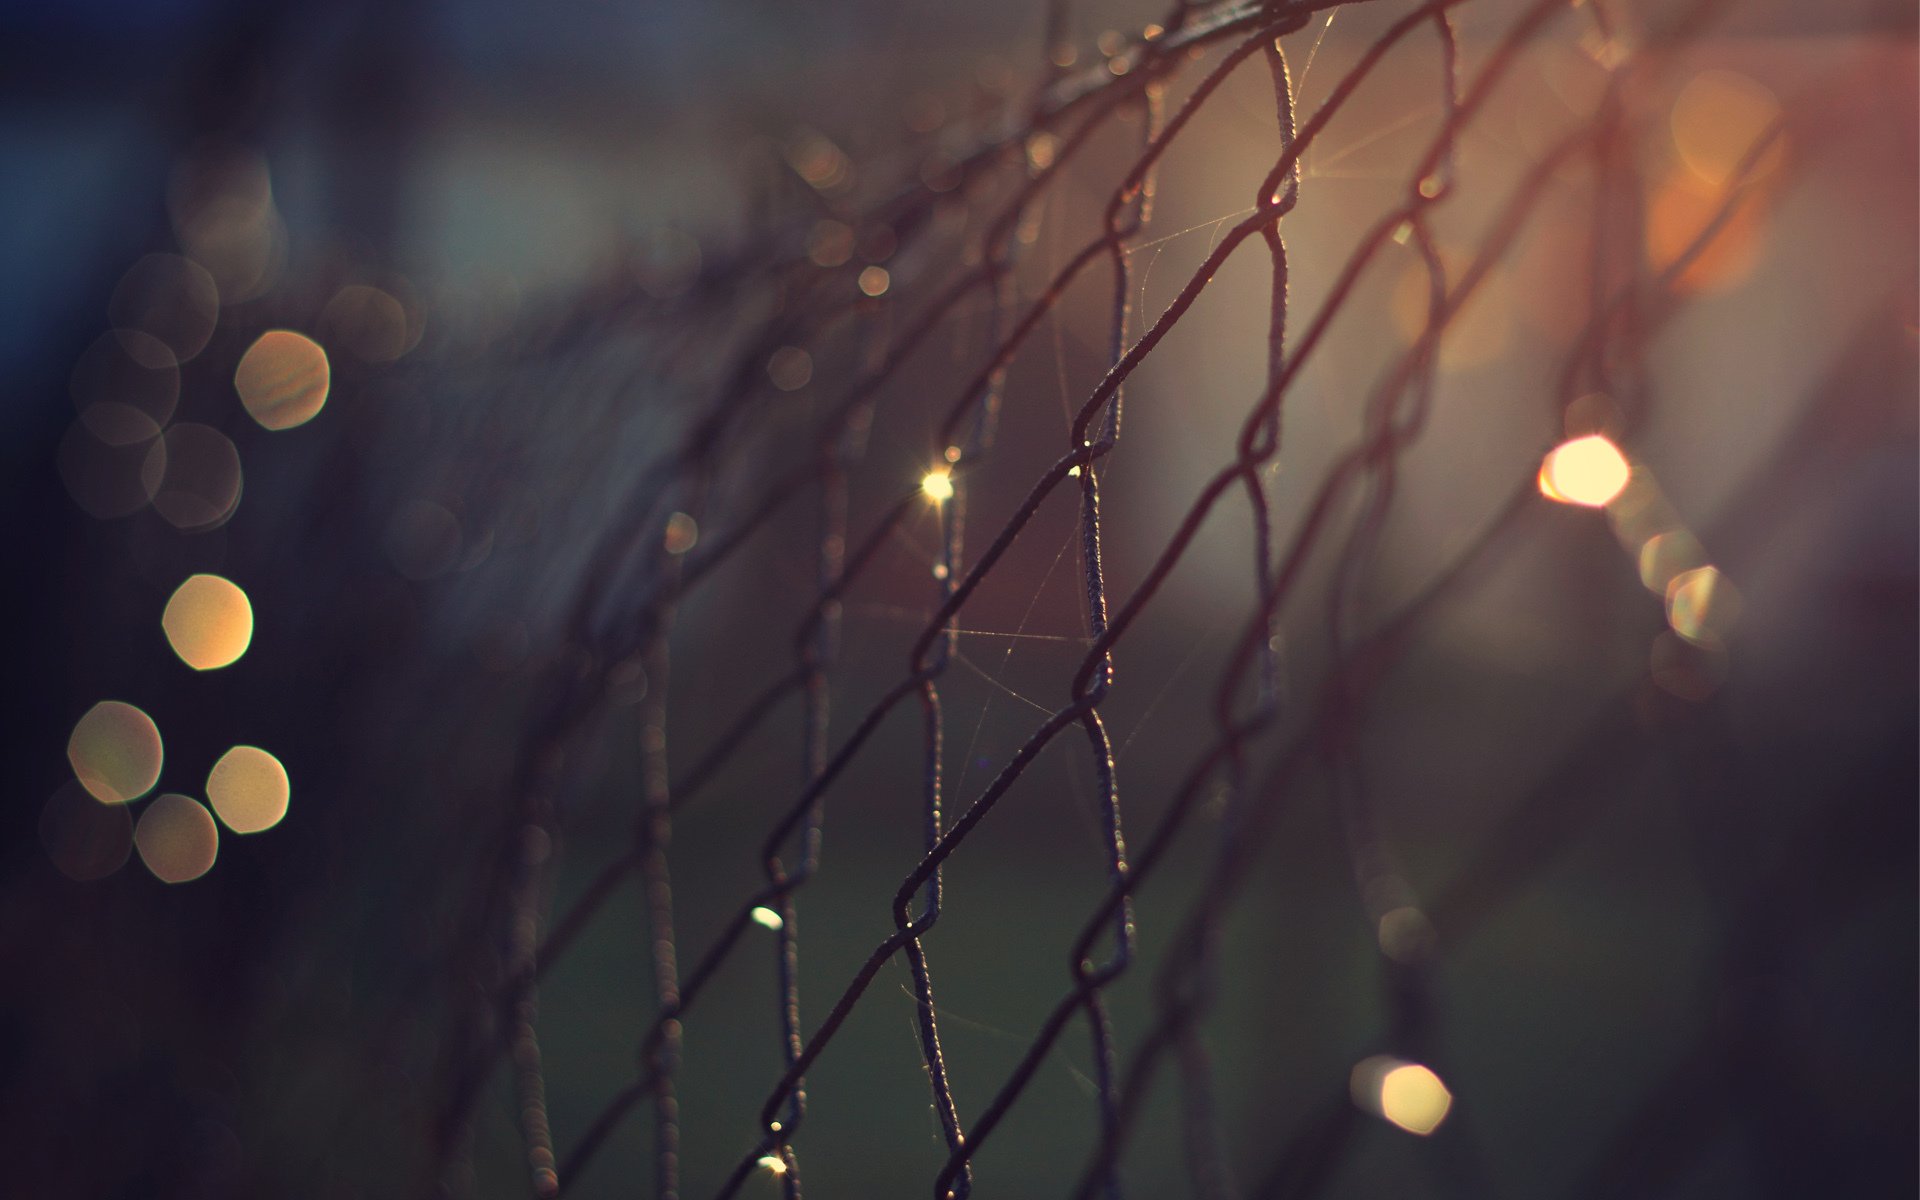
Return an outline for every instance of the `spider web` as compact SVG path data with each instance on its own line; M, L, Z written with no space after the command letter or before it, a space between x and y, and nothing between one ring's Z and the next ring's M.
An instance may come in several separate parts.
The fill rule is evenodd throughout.
M1503 850L1536 810L1525 786L1451 879L1411 873L1383 817L1370 721L1449 613L1539 536L1538 458L1603 393L1609 434L1628 443L1659 398L1645 349L1688 294L1682 282L1745 201L1780 124L1755 139L1680 252L1652 265L1639 238L1644 104L1721 5L1691 5L1643 37L1610 4L1304 3L1184 5L1074 66L1064 7L1052 8L1032 89L906 150L898 179L848 195L808 192L671 304L631 290L561 322L546 351L574 360L619 321L638 321L685 382L686 408L618 447L619 501L577 524L551 610L570 647L541 677L483 870L452 944L455 978L486 983L450 1003L428 1177L457 1193L500 1164L491 1113L512 1112L520 1160L536 1195L602 1193L616 1155L660 1196L859 1188L811 1145L857 1145L862 1129L833 1111L856 1071L924 1136L901 1139L934 1197L964 1197L991 1173L1036 1194L1121 1196L1140 1172L1203 1196L1317 1194L1332 1185L1369 1119L1323 1070L1291 1075L1255 1047L1262 1026L1317 1007L1267 961L1294 887L1358 893L1381 981L1337 1039L1450 1073L1434 929L1455 944L1527 875ZM1531 413L1470 468L1492 482L1418 570L1401 562L1416 462L1435 425L1457 420L1445 357L1543 209L1572 202L1586 228L1574 334L1528 360ZM1595 86L1516 162L1477 177L1472 150L1543 46L1583 55ZM1515 779L1553 780L1633 736L1629 681L1601 679ZM597 937L645 949L634 995L564 998L569 958ZM1436 1190L1488 1195L1487 1149L1463 1115L1414 1170ZM969 864L995 856L1060 877L1052 910L1024 914ZM889 252L822 267L803 247L822 218ZM1340 853L1296 886L1269 875L1281 833ZM615 752L631 769L592 797L576 764ZM768 365L797 347L811 366L803 397L786 394ZM1201 172L1233 174L1237 201L1173 195ZM592 1047L594 1072L555 1067L555 1037ZM1396 271L1415 299L1398 333L1385 318ZM1209 123L1227 122L1258 162L1220 154ZM580 1093L613 1060L636 1069L606 1095ZM610 704L611 682L639 675L647 690L635 706ZM819 148L791 157L800 176L839 169ZM698 524L691 548L661 534L676 514ZM1066 827L1058 852L1009 849ZM888 264L877 291L859 283L867 257ZM1155 209L1213 203L1168 227Z

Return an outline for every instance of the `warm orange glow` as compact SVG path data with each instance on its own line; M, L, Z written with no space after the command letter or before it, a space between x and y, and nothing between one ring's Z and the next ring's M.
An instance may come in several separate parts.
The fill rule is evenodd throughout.
M1611 441L1599 434L1568 440L1554 449L1543 460L1538 479L1540 491L1549 498L1563 503L1603 508L1621 494L1631 478L1631 469L1626 459Z
M885 293L890 286L890 274L885 268L878 266L868 266L862 270L858 279L858 285L861 292L870 297L877 297Z
M68 742L68 756L77 778L90 794L104 803L127 803L148 793L159 780L164 756L162 740L156 725L142 709L120 701L103 701L93 706L76 724Z
M253 615L249 599L242 589L219 575L197 574L182 583L169 600L162 615L162 626L171 647L187 666L203 671L226 667L239 659L249 647L253 631Z
M1701 71L1679 92L1670 114L1670 129L1675 150L1690 171L1706 184L1721 185L1729 179L1755 142L1781 114L1781 105L1769 89L1752 79L1734 71L1719 68ZM1784 156L1782 145L1777 139L1756 164L1755 176L1775 170Z
M207 781L207 795L221 821L236 834L250 834L270 829L281 821L288 811L290 792L289 778L281 762L272 754L253 746L234 746L214 764Z
M188 882L205 874L213 866L218 850L218 831L214 819L204 806L184 795L169 793L157 797L142 813L134 832L134 844L143 862L155 877L166 883Z
M318 414L327 398L331 378L325 350L309 338L288 330L273 330L261 335L241 358L235 373L235 387L246 410L260 425L271 430L284 430L304 424Z
M1727 199L1720 187L1702 182L1696 175L1676 170L1661 184L1648 203L1646 240L1649 258L1656 268L1666 269L1686 251L1715 217ZM1759 261L1767 221L1758 196L1748 196L1741 200L1703 248L1678 275L1673 284L1681 293L1722 290L1748 279Z
M950 470L943 467L928 472L921 481L921 489L926 496L937 503L944 502L952 498L954 491Z

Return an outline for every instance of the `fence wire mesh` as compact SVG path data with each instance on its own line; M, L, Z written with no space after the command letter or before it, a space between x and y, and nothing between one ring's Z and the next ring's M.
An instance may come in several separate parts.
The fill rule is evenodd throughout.
M325 677L342 724L309 731L311 772L341 793L416 797L407 819L367 816L301 884L317 897L232 1040L261 1051L260 1186L306 1162L336 1195L1205 1197L1878 1194L1914 1097L1884 1080L1886 1006L1849 1042L1836 989L1912 998L1912 946L1888 956L1885 929L1910 923L1912 770L1911 679L1881 688L1859 668L1883 649L1838 648L1832 722L1784 646L1804 639L1774 562L1820 563L1795 523L1912 421L1882 410L1914 347L1909 227L1840 263L1781 251L1866 184L1848 136L1870 57L1725 49L1757 4L1740 0L1179 0L1151 21L1052 0L1022 63L856 132L808 127L740 156L753 185L736 235L654 231L565 299L359 377L335 367L342 433L248 493L319 554L352 564L362 523L417 591L364 591L356 573L274 598L317 632L282 677ZM1882 598L1844 612L1906 648ZM341 1007L352 1035L307 1038Z
M1687 237L1653 256L1643 242L1645 91L1725 5L1690 5L1630 34L1610 3L1533 2L1479 26L1477 62L1464 63L1454 0L1404 6L1377 24L1325 92L1306 105L1299 85L1343 2L1180 4L1144 32L1109 39L1078 69L1064 5L1051 9L1031 93L916 154L897 190L865 205L830 199L820 225L804 211L667 307L631 302L706 354L724 328L731 348L698 368L704 386L671 453L644 464L577 575L566 626L579 653L553 668L509 788L496 861L459 943L494 982L462 1015L433 1135L442 1167L469 1153L474 1109L493 1070L509 1069L531 1187L541 1196L590 1187L601 1149L629 1123L649 1123L653 1195L740 1194L763 1176L797 1199L807 1175L808 1078L891 963L906 964L925 1093L942 1145L926 1164L934 1197L964 1197L1037 1074L1070 1037L1086 1038L1093 1139L1059 1151L1084 1158L1072 1196L1124 1195L1127 1149L1141 1138L1179 1138L1193 1195L1310 1195L1336 1170L1359 1114L1342 1095L1262 1162L1227 1160L1206 1026L1218 1003L1224 926L1307 776L1332 788L1350 865L1389 977L1382 1048L1415 1064L1439 1060L1434 914L1460 911L1408 883L1371 809L1363 725L1374 693L1442 607L1510 545L1541 498L1535 458L1506 465L1510 492L1417 588L1382 604L1375 562L1407 454L1429 425L1441 362L1460 317L1557 186L1587 194L1588 260L1560 286L1579 296L1582 318L1536 402L1579 434L1631 439L1656 397L1645 348L1686 294L1680 283L1740 212L1786 125L1782 116L1753 131ZM983 1103L958 1101L934 978L978 965L938 958L944 877L1053 743L1083 743L1079 791L1097 829L1101 890L1066 947L1055 1000ZM1244 393L1232 445L1130 587L1113 588L1104 518L1129 384L1236 255L1263 255L1268 275L1264 378ZM1204 710L1187 714L1185 767L1165 798L1131 803L1103 705L1125 683L1115 661L1217 511L1243 506L1245 591ZM1069 562L1082 621L1073 663L1051 680L1032 731L981 776L951 756L958 710L943 696L978 603L1046 509L1073 509ZM538 1013L543 980L581 933L637 890L644 908L653 1010L637 1032L637 1075L576 1128L550 1128ZM675 739L668 677L676 616L790 509L808 513L812 590L795 589L787 650L736 689L735 716L705 745ZM916 723L919 858L903 862L886 932L848 977L802 966L808 886L828 868L829 798L882 737L905 738ZM1297 306L1287 221L1309 185L1301 167L1347 104L1383 69L1419 78L1431 111L1397 186L1308 306ZM1270 79L1269 162L1164 308L1139 312L1160 166L1238 71ZM756 832L760 876L710 938L688 944L675 915L673 822L736 758L794 721L801 754L773 821ZM966 519L1001 441L1010 370L1082 280L1108 293L1102 373L1076 400L1047 462L984 529ZM1599 83L1487 210L1472 240L1443 253L1434 220L1461 191L1494 187L1464 165L1459 146L1527 55L1554 38L1593 58ZM726 964L773 941L771 1003L780 1038L758 1065L766 1091L751 1125L719 1132L681 1098L686 1074L717 1069L682 1050ZM640 756L631 845L555 914L547 910L567 759L602 737L629 739ZM839 652L863 619L848 603L915 522L935 526L925 613L893 681L871 702L834 696ZM1416 316L1370 380L1299 400L1301 375L1382 256L1410 253L1418 265ZM906 407L925 413L924 475L871 504L849 503L852 476L899 470L865 453L876 410ZM1357 417L1357 434L1331 454L1288 468L1315 479L1283 518L1273 508L1290 406L1335 405ZM1036 228L1057 192L1103 169L1110 180L1079 245L1035 263ZM1204 881L1180 908L1152 904L1154 876L1182 836L1209 842ZM721 1179L682 1178L682 1132L734 1144L738 1159ZM1311 667L1290 672L1281 616L1319 586ZM1107 993L1132 972L1150 975L1151 1002L1129 1038L1116 1029ZM959 350L933 393L900 382L915 354L949 336ZM639 670L648 690L632 720L600 725L612 675ZM795 173L818 188L848 166L824 139L789 151ZM769 445L761 427L785 390L810 383L816 401ZM869 255L819 254L820 238L886 243L892 268L861 267ZM1142 1118L1156 1086L1179 1093L1178 1134ZM1445 1163L1464 1194L1483 1194L1470 1147ZM1136 924L1168 929L1155 956L1142 957ZM1165 378L1150 403L1196 404ZM1718 654L1704 635L1686 653Z

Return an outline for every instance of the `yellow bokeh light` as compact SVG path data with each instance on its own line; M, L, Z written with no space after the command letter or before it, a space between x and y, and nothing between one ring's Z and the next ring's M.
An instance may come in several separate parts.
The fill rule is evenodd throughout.
M757 1159L757 1165L770 1174L776 1176L784 1175L787 1170L785 1162L777 1156L767 1155Z
M890 273L884 268L876 265L864 268L858 278L858 285L861 292L868 297L877 297L885 293L890 287Z
M325 350L312 339L290 330L271 330L261 335L242 357L235 371L235 386L244 407L259 424L270 430L283 430L302 425L317 415L326 402L330 384L330 369Z
M187 882L202 876L213 866L218 850L218 831L214 819L204 806L184 795L169 793L157 797L142 813L134 831L134 844L143 862L154 876L167 884Z
M943 467L928 472L921 481L921 489L928 498L936 502L944 502L952 498L954 490L950 471Z
M1540 490L1548 498L1564 503L1593 507L1605 507L1626 488L1631 476L1631 468L1619 449L1604 436L1591 435L1570 440L1555 448L1543 460L1538 479Z
M1709 565L1676 574L1666 586L1666 607L1669 626L1679 636L1698 645L1717 648L1722 645L1739 608L1739 595L1722 573Z
M164 756L163 743L156 725L144 711L128 703L108 700L95 704L76 724L68 742L68 756L78 781L97 799L106 803L126 803L145 795L158 783Z
M1404 1130L1423 1136L1429 1134L1443 1122L1451 1106L1452 1095L1436 1074L1427 1067L1416 1064L1406 1064L1388 1071L1380 1083L1381 1116Z
M207 795L221 821L236 834L250 834L270 829L283 819L289 807L290 782L283 765L274 755L257 747L241 745L230 748L215 764L207 780Z
M1443 1122L1451 1107L1452 1095L1440 1079L1429 1067L1383 1055L1367 1058L1354 1067L1350 1081L1351 1096L1357 1106L1407 1131L1422 1136L1428 1135Z
M751 916L754 921L764 927L771 930L779 930L783 925L783 919L779 913L772 909L764 906L757 906L751 910Z
M253 612L245 591L225 578L209 573L190 576L175 591L163 611L162 626L169 643L180 659L195 670L203 671L226 667L239 659L249 647L253 631Z
M1052 166L1055 160L1060 140L1052 133L1038 132L1029 137L1024 145L1030 170L1036 174Z

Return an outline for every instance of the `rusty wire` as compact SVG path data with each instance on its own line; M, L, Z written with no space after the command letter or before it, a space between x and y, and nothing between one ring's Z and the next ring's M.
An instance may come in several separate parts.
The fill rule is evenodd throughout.
M1472 258L1455 272L1442 259L1429 216L1465 185L1455 147L1528 45L1542 36L1610 35L1609 3L1529 2L1472 71L1462 72L1453 14L1471 0L1409 3L1304 120L1282 40L1352 0L1176 5L1159 28L1079 73L1056 67L1066 6L1051 8L1038 90L979 131L977 148L947 164L940 194L917 181L873 205L860 221L928 239L935 207L959 197L989 213L947 277L905 281L882 307L848 301L847 279L780 252L748 247L728 266L782 286L794 300L746 334L677 452L639 473L593 554L574 603L570 634L586 653L552 672L498 838L496 887L470 912L457 952L475 956L500 939L509 949L498 988L471 1008L448 1061L434 1149L439 1165L459 1154L481 1089L502 1055L512 1062L533 1192L554 1195L586 1175L605 1139L642 1105L652 1109L656 1197L679 1197L681 1029L764 908L777 915L776 991L782 1042L749 1149L725 1179L699 1182L728 1197L770 1159L793 1200L802 1195L807 1078L884 966L902 956L910 973L917 1037L946 1155L928 1168L934 1197L967 1197L974 1165L1058 1042L1078 1023L1091 1045L1098 1130L1074 1195L1124 1195L1124 1156L1159 1072L1171 1061L1182 1094L1182 1139L1196 1196L1308 1194L1336 1158L1354 1117L1339 1097L1243 1190L1221 1148L1202 1022L1217 989L1219 932L1293 787L1310 771L1332 780L1357 881L1372 907L1413 898L1372 820L1357 737L1371 693L1432 612L1506 544L1532 493L1531 473L1450 565L1395 611L1369 617L1361 601L1404 451L1420 437L1431 405L1438 352L1452 322L1526 225L1556 173L1587 170L1595 190L1587 324L1564 360L1555 406L1597 387L1634 399L1637 351L1671 306L1674 282L1734 212L1767 139L1748 152L1708 226L1657 274L1621 230L1638 229L1629 155L1632 90L1645 85L1717 5L1696 4L1668 40L1611 65L1604 96L1589 117L1542 154L1504 200ZM961 1112L942 1053L933 961L922 938L942 918L942 870L1050 742L1072 729L1084 739L1100 821L1106 888L1070 950L1062 995L983 1109ZM1241 421L1233 459L1214 472L1132 593L1112 595L1103 568L1102 463L1122 437L1124 387L1232 255L1257 238L1272 265L1266 376ZM904 361L975 299L992 315L972 372L939 407L926 461L950 466L953 496L942 504L932 609L896 682L834 737L828 698L848 593L920 500L910 492L874 513L851 513L847 496L875 405L907 403L887 390ZM1252 517L1255 596L1213 693L1210 736L1149 829L1130 831L1101 704L1116 685L1112 653L1160 591L1212 513L1238 495ZM1043 505L1061 489L1075 495L1085 649L1068 694L976 795L952 797L941 686L968 605ZM684 772L669 772L669 641L675 609L785 506L804 499L813 506L815 591L797 610L791 665L749 697L712 745L686 747ZM814 1021L801 1006L801 900L823 861L826 796L894 710L912 701L920 710L922 851L893 896L892 927L850 979L813 982L831 1001ZM1391 49L1427 38L1438 64L1439 129L1416 158L1400 203L1372 222L1315 313L1291 313L1285 219L1300 197L1302 156ZM537 1021L539 981L630 876L644 893L656 1015L637 1037L638 1073L583 1130L548 1130ZM1129 247L1151 223L1156 167L1230 75L1258 56L1272 78L1275 156L1244 217L1227 227L1170 304L1136 335ZM1327 464L1298 520L1277 528L1262 472L1282 451L1288 393L1374 259L1395 241L1412 245L1427 275L1425 323L1365 398L1361 438ZM670 866L673 817L790 697L800 697L799 774L779 819L759 841L763 883L740 901L717 939L687 957L676 939ZM1009 364L1081 275L1103 263L1112 275L1106 374L1075 411L1065 443L1004 524L970 545L965 524L970 479L994 450ZM631 847L539 939L563 760L590 735L607 665L638 658L650 682L638 735L643 769ZM848 332L860 347L837 399L817 417L809 450L685 560L663 552L652 532L672 509L698 515L766 396L761 368L774 348ZM1126 112L1138 113L1142 143L1104 203L1101 228L1024 304L1012 283L1021 224L1095 136ZM1133 1047L1117 1045L1103 991L1138 963L1135 902L1206 798L1226 797L1208 881L1185 914L1158 914L1178 931L1152 973L1156 1019ZM1315 553L1334 556L1325 630L1334 659L1308 705L1283 706L1272 632ZM1391 1034L1410 1055L1433 1056L1423 962L1395 965ZM1162 111L1167 80L1219 51L1173 112ZM1051 162L1024 172L1023 145L1040 131L1059 136Z

